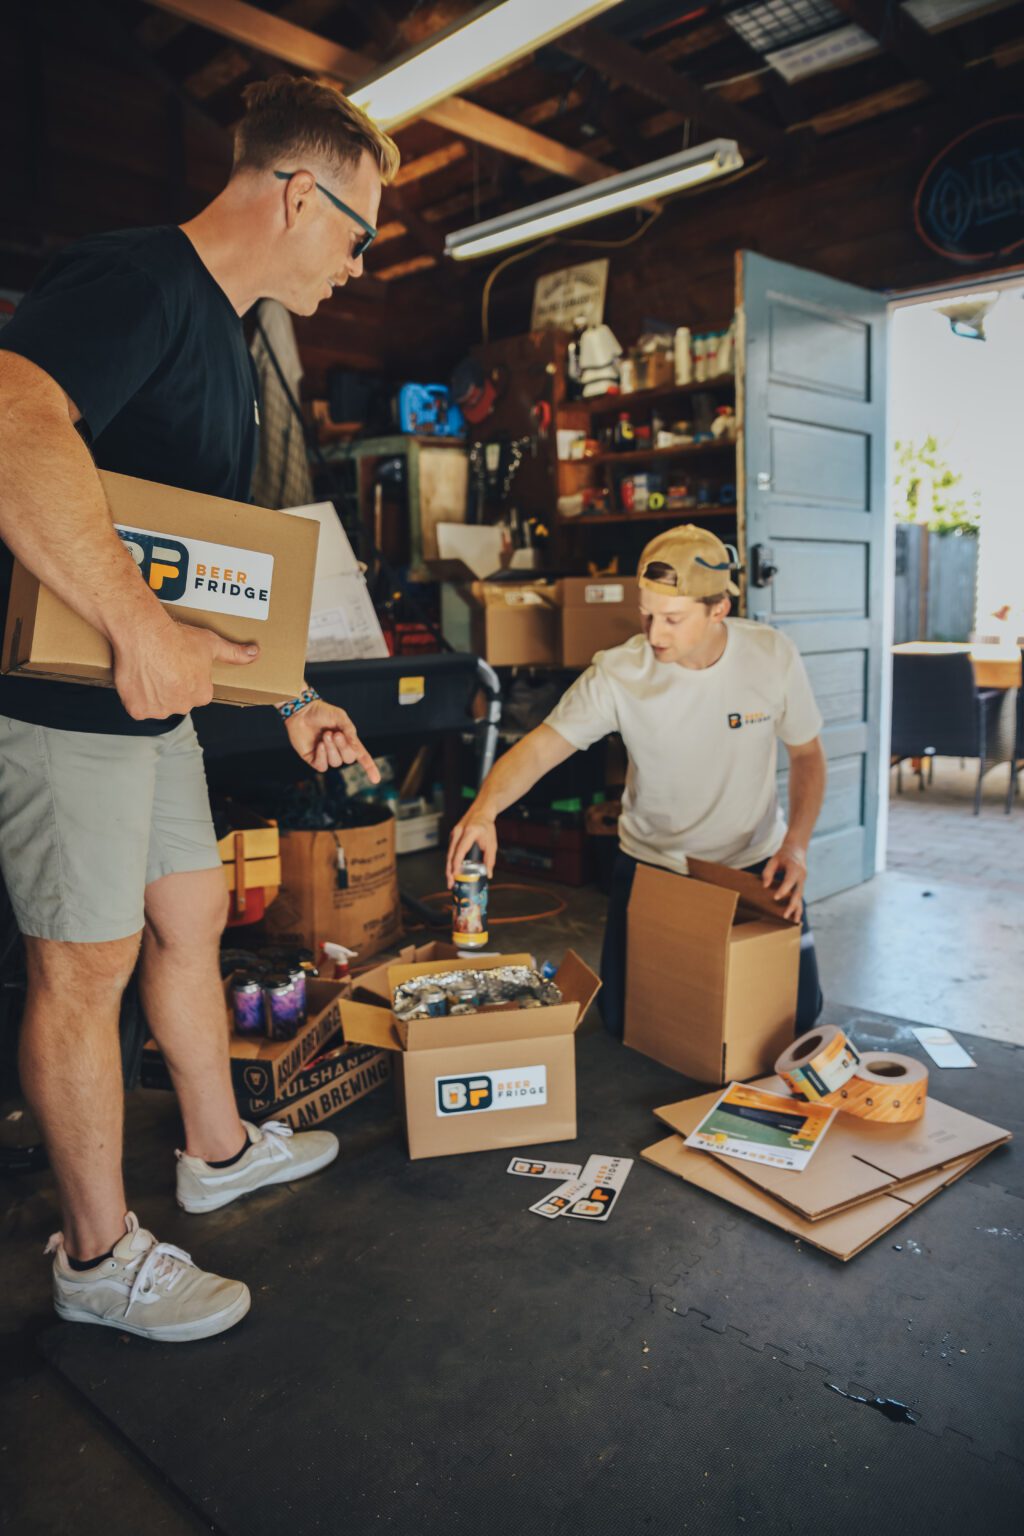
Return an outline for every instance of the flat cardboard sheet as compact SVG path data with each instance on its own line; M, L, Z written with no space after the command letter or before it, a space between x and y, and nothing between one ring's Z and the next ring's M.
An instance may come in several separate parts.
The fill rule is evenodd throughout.
M889 1193L876 1194L847 1209L812 1223L759 1189L722 1160L688 1148L680 1135L672 1135L641 1151L642 1159L784 1230L843 1261L851 1259L938 1192L947 1187L983 1159L992 1148L966 1155L892 1189Z
M811 1164L799 1174L718 1157L714 1154L694 1154L713 1157L759 1190L813 1223L876 1196L891 1192L895 1185L919 1178L964 1157L986 1153L1010 1139L1009 1132L929 1097L923 1119L904 1125L882 1125L865 1122L840 1111ZM684 1138L694 1130L719 1096L713 1093L654 1109L659 1119ZM780 1079L773 1076L759 1080L755 1085L779 1094L788 1091Z

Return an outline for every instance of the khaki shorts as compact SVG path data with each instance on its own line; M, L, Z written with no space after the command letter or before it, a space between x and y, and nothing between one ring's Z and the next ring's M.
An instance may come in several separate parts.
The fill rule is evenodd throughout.
M18 925L25 936L69 942L102 942L125 938L143 929L145 887L165 875L220 867L201 752L190 717L166 734L140 737L68 731L26 723L0 715L0 866Z

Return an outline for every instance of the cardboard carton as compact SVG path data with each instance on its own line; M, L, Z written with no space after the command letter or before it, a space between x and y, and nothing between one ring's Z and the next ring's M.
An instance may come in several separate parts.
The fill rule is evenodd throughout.
M429 573L442 583L442 635L455 649L471 651L496 666L560 664L560 617L556 583L542 578L517 582L475 579L472 570L459 559L428 562Z
M808 1167L798 1173L712 1154L697 1153L715 1159L753 1187L811 1223L820 1221L880 1195L899 1192L901 1187L967 1157L978 1157L1011 1139L1010 1132L928 1097L922 1119L904 1124L876 1124L846 1113L838 1113ZM659 1119L684 1138L692 1132L719 1096L707 1094L654 1110ZM771 1092L789 1094L784 1082L772 1075L755 1084Z
M454 966L451 957L388 966L385 996L376 1004L351 1000L341 1006L345 1040L394 1052L411 1159L573 1139L576 1135L575 1032L601 983L580 958L570 950L555 978L564 998L560 1005L531 1009L490 1009L462 1016L399 1021L390 1005L396 987L413 976L440 973ZM475 956L471 963L475 969L533 962L528 954ZM363 988L375 984L375 978L363 976Z
M586 668L596 652L623 644L640 631L637 577L613 577L607 578L569 577L558 582L558 599L561 610L561 664L566 667Z
M690 1078L711 1083L742 1081L771 1069L782 1050L792 1041L795 1020L800 941L800 922L783 919L778 905L757 876L691 858L688 877L641 864L637 869L628 911L628 953L624 1043Z
M102 471L100 477L115 526L140 567L140 575L177 620L213 631L231 641L258 641L260 658L243 667L221 662L213 668L214 700L236 704L274 703L297 695L302 687L318 534L318 524L270 510ZM113 686L110 643L19 563L14 565L3 650L3 672Z
M389 812L381 811L377 824L314 832L292 831L280 833L281 890L265 917L266 932L277 942L294 942L315 949L325 940L338 942L366 958L393 944L401 934L401 915L395 846L395 819ZM339 885L339 847L345 856L345 884Z
M672 1135L641 1151L642 1159L744 1210L846 1262L944 1188L948 1187L988 1154L984 1151L959 1158L941 1167L817 1221L809 1221L745 1180L736 1170L737 1166L685 1145L682 1135Z
M348 983L311 978L307 982L307 1019L292 1040L272 1041L262 1037L239 1036L234 1030L231 1006L231 989L234 977L229 977L224 982L225 1024L229 1045L233 1086L237 1097L269 1105L281 1098L288 1084L336 1038L340 1040L342 1026L339 1003L349 990ZM171 1086L157 1043L151 1040L144 1046L143 1086Z

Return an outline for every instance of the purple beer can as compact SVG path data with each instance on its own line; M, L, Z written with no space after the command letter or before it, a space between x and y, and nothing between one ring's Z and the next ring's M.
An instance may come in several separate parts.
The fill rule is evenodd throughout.
M264 1011L263 990L259 980L250 975L242 975L235 980L231 990L234 1025L237 1034L245 1036L255 1036L264 1034Z
M272 973L264 978L262 983L266 1037L271 1040L284 1040L294 1038L302 1021L300 1007L301 1002L298 989L287 973Z
M305 1022L307 1015L307 972L301 965L295 965L288 968L287 975L295 988L299 999L300 1017L300 1023Z

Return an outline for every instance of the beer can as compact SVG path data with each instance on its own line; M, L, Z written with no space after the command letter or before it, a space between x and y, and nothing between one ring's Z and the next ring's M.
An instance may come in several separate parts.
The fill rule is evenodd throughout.
M444 1016L448 1013L448 999L442 987L427 987L420 992L420 1004L430 1018Z
M239 1035L248 1036L262 1035L264 1028L264 1008L262 986L257 978L249 974L243 974L236 979L231 989L232 1009L235 1030Z
M263 979L264 1031L267 1038L273 1040L284 1040L294 1038L301 1023L300 1002L297 988L286 973L272 973Z
M485 865L477 860L466 859L461 864L453 884L453 919L452 942L459 948L484 948L488 941L487 917L488 897L488 877Z
M295 965L288 968L287 974L295 989L299 1000L300 1022L305 1022L308 1010L307 985L307 971L300 965Z

